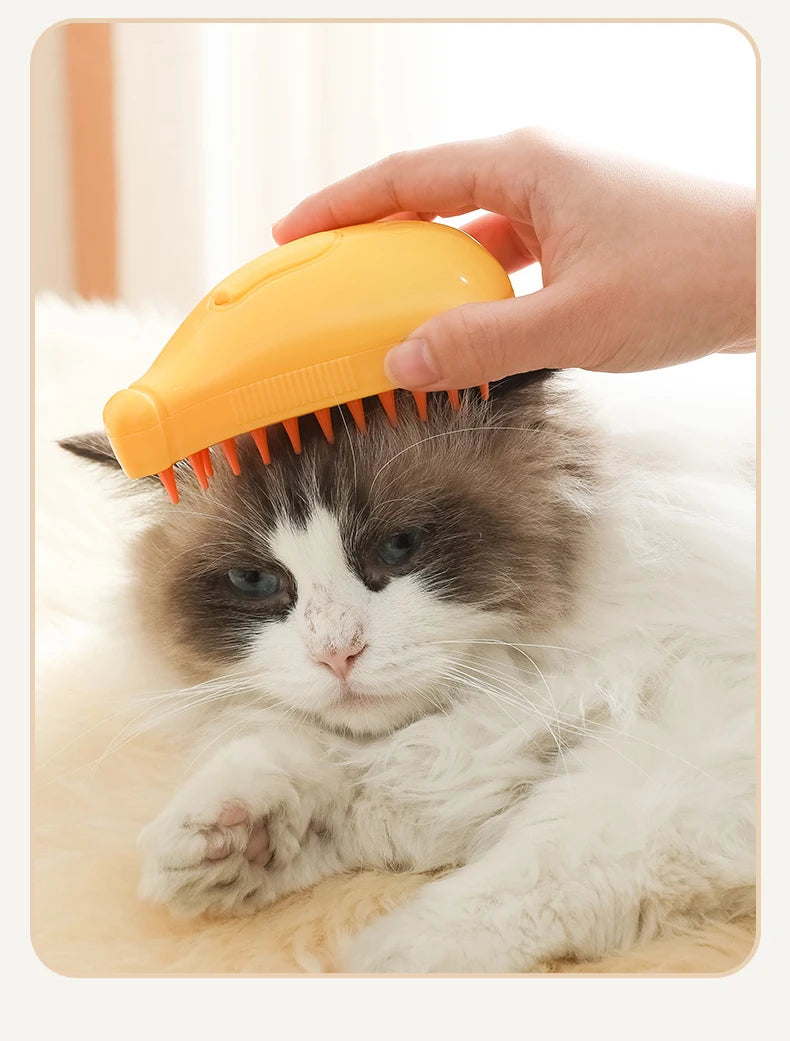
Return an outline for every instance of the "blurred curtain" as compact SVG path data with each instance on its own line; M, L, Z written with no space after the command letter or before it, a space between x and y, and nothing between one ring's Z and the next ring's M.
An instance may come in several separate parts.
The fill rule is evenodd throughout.
M357 25L285 24L227 25L139 25L116 26L118 159L120 199L120 293L125 300L164 299L186 308L231 269L271 247L270 225L302 196L397 147L429 142L437 120L420 99L407 108L403 99L415 93L403 56L429 70L433 42L426 34L404 41L412 27Z
M114 155L117 297L135 306L150 302L188 309L229 271L272 246L269 226L304 195L390 152L461 138L494 134L525 124L548 125L574 136L713 177L755 183L755 60L750 46L738 32L722 24L458 23L114 23L109 27L113 104L110 149ZM59 106L68 93L59 46L67 25L46 32L34 51L34 288L73 288L74 242L89 241L90 208L64 210L64 200L75 194L68 170L82 170L93 161L82 148L69 164L63 153L76 144ZM517 291L537 286L537 271L515 278Z

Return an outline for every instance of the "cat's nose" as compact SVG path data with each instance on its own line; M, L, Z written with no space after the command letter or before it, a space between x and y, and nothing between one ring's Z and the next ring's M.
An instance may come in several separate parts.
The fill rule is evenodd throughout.
M365 648L365 644L356 643L347 647L319 653L314 656L314 660L327 666L339 679L346 679L354 663Z

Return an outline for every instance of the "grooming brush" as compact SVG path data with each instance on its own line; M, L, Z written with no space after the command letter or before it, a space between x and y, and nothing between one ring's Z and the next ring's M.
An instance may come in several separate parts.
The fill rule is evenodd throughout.
M327 440L334 441L331 407L346 405L359 431L366 430L364 398L378 396L391 424L397 424L394 389L382 366L386 353L430 317L461 304L513 297L512 286L503 268L476 240L454 228L433 223L404 221L366 224L311 235L270 251L232 273L209 293L185 319L142 378L115 394L104 408L104 424L116 458L130 479L158 474L173 502L179 501L173 464L187 459L203 489L213 475L212 447L219 446L234 474L240 470L235 438L251 435L265 464L271 462L266 427L281 423L296 454L301 451L299 417L314 413ZM415 406L422 420L427 417L427 394L414 392ZM452 406L459 408L459 390L447 390ZM487 398L488 386L479 389Z

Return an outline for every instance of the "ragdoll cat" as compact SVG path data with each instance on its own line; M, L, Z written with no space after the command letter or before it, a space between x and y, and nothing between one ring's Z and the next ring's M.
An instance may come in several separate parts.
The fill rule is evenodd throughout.
M342 952L342 969L353 972L522 972L558 957L595 959L704 916L730 916L754 906L754 493L735 461L707 474L637 433L618 442L605 430L568 377L540 373L495 383L488 403L470 393L457 413L437 394L423 425L408 394L399 394L399 424L392 429L379 407L369 409L367 437L336 413L337 444L327 445L312 418L302 421L304 449L300 457L273 431L271 467L262 465L249 438L239 439L243 474L235 478L219 457L208 493L184 473L179 507L170 505L156 479L126 484L151 520L134 547L137 590L148 626L198 684L221 740L142 835L142 896L184 915L249 913L329 875L363 868L436 873L410 902L364 929ZM65 448L110 467L117 466L103 435L64 441Z

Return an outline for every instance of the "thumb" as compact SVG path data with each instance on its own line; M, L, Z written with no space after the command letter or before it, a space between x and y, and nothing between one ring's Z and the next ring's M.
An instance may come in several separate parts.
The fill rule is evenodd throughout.
M573 320L579 310L556 285L526 296L503 301L466 304L431 318L386 355L385 370L391 381L399 386L415 390L461 389L525 371L581 365L583 352L578 321Z

